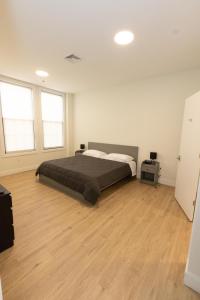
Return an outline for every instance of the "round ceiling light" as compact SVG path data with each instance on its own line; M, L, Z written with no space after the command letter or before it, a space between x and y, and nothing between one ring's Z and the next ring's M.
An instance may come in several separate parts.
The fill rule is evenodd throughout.
M117 44L122 45L127 45L131 43L134 39L134 34L130 31L121 31L115 34L117 35L114 36L114 40Z
M49 76L48 72L41 70L36 70L36 72L35 72L37 76L44 78L45 78Z

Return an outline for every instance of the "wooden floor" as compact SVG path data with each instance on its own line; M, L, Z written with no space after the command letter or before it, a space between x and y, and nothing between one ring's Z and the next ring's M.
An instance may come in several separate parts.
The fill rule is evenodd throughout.
M187 300L200 299L199 295L183 285L183 277L185 266L191 229L191 225L187 220L174 198L174 191L171 187L161 186L156 188L133 181L115 186L104 192L97 207L90 207L53 189L36 182L32 171L19 174L0 178L0 183L6 186L12 193L16 239L15 246L0 255L0 273L2 280L4 300L126 300Z

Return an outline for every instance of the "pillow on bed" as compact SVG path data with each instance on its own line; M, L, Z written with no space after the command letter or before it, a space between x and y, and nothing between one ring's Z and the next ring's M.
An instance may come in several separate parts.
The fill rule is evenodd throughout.
M102 158L106 155L108 155L106 153L98 150L89 149L89 150L84 151L83 155L91 156L94 157L98 158Z
M105 158L110 160L114 160L123 162L127 162L127 163L134 160L135 159L131 156L123 154L117 153L109 153L111 154L107 154Z

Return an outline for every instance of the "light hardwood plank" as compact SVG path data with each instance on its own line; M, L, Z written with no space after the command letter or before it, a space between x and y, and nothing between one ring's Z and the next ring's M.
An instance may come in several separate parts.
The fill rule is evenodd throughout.
M37 182L34 176L35 172L31 171L0 178L0 182L12 192L15 230L16 239L14 247L0 254L0 272L5 300L98 300L193 300L200 299L199 295L183 285L183 278L191 229L191 224L187 220L174 198L174 189L166 186L154 187L142 184L138 181L132 181L120 183L107 190L103 193L97 206L90 207L58 191Z

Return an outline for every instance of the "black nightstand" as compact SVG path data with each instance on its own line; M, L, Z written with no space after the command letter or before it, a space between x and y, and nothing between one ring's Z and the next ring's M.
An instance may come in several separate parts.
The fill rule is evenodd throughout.
M76 150L75 152L75 156L80 155L82 155L85 150Z
M153 161L150 163L145 162L147 161L143 161L141 167L141 182L149 184L156 186L158 183L159 174L160 168L160 163L157 161Z

